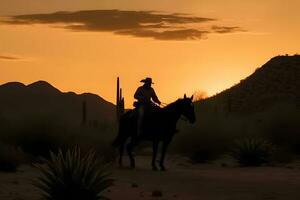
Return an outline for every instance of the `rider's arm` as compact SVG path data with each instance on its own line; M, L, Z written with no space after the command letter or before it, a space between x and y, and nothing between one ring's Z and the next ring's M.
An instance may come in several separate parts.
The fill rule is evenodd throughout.
M155 89L152 89L153 93L152 91L152 100L156 103L160 105L161 103L156 94L154 90Z

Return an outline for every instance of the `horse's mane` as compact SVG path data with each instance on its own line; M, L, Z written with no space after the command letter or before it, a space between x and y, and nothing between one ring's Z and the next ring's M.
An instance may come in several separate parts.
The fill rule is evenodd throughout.
M183 99L180 98L175 101L169 104L163 108L161 109L164 110L172 110L178 107L179 102L183 100Z

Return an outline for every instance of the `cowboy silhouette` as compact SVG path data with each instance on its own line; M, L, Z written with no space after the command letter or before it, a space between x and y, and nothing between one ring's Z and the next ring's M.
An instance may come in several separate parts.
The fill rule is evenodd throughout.
M143 123L145 112L148 112L158 107L156 104L160 105L161 103L152 87L153 81L152 83L152 78L147 77L139 82L145 83L137 89L134 95L134 98L138 101L134 103L134 105L138 111L137 129L137 133L138 137L140 134L141 136Z

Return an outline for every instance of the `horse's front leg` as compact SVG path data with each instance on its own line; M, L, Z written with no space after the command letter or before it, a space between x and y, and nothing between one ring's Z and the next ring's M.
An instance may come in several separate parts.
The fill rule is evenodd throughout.
M134 148L138 143L138 142L137 138L132 138L131 142L128 144L127 145L127 153L129 157L130 161L130 164L131 168L135 168L135 160L133 154L132 156L132 152Z
M156 171L157 170L159 169L156 167L156 160L158 148L158 141L154 140L153 143L153 147L152 162L152 170Z
M166 169L164 165L165 156L166 152L169 142L165 141L163 141L163 143L161 155L160 164L159 162L161 170L163 171L167 170Z

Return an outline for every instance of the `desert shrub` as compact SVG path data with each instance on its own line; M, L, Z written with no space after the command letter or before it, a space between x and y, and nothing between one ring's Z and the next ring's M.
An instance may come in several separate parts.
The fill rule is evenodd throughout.
M204 135L199 135L198 137L194 135L190 135L193 137L189 137L179 138L181 139L179 143L176 144L178 145L176 151L190 158L191 162L196 163L203 163L216 159L223 153L226 151L226 142L222 140L222 139L209 137L200 132L199 134L203 134Z
M272 144L267 141L263 139L253 138L244 138L246 139L242 139L236 140L230 153L233 158L236 159L241 166L259 166L265 163L267 163L271 161L271 157L274 150L274 148Z
M219 155L224 154L231 150L233 141L243 138L264 138L276 146L276 150L272 159L279 162L288 162L292 160L293 154L300 154L300 111L295 104L287 103L278 104L267 108L262 112L250 113L239 113L227 112L221 100L219 103L217 99L211 100L209 99L198 102L195 106L196 118L196 123L192 125L185 123L179 123L178 127L180 131L178 135L175 135L173 144L171 146L171 150L175 153L181 153L191 158L192 162L204 162L218 158Z
M163 196L163 192L160 190L153 190L152 193L152 197L162 197Z
M16 122L17 126L14 131L10 136L8 140L9 143L19 146L23 151L35 157L41 156L45 157L49 156L49 151L56 151L57 153L58 148L62 148L65 144L70 131L67 129L65 124L60 120L50 116L34 116L24 120L20 122Z
M211 160L212 160L216 159L219 155L218 153L214 151L209 151L211 150L203 148L201 149L197 149L189 154L188 156L190 159L192 163L205 163Z
M32 133L25 136L25 135L19 138L18 144L22 149L25 152L30 154L34 156L41 156L48 157L50 151L54 151L57 152L58 148L62 147L63 143L60 139L61 138L45 133L38 134L34 133Z
M105 141L101 140L98 140L96 144L95 142L97 141L91 141L88 145L84 145L79 143L81 147L85 149L85 151L88 151L90 149L94 149L95 153L98 157L101 157L103 161L108 163L114 161L118 154L118 153L115 148L114 149L110 142Z
M49 159L44 159L44 164L36 164L36 166L43 175L33 184L42 191L45 198L49 200L64 200L69 199L76 200L80 200L84 199L89 200L106 199L102 196L102 192L113 184L113 181L110 177L110 173L108 173L107 166L95 156L95 152L90 152L82 154L79 147L68 150L64 154L61 149L56 155L51 151Z
M281 163L288 163L292 162L295 158L295 154L294 153L291 149L282 147L277 147L274 151L272 155L272 162L274 162L274 164Z
M232 118L226 116L222 113L213 112L214 105L202 103L195 105L196 113L196 123L192 125L185 122L180 122L178 125L179 133L175 135L174 142L171 146L170 152L182 154L190 158L192 162L197 163L202 163L216 159L223 154L228 151L231 141L238 137L236 136L241 134L240 128L239 124L240 122Z
M285 149L289 149L292 153L300 154L300 111L295 105L287 104L281 104L274 107L270 110L264 114L263 118L265 119L264 131L265 137L266 137L275 144Z
M21 164L26 161L26 156L19 148L12 146L1 144L0 145L0 171L11 172L15 172L19 166Z
M117 151L116 150L111 144L113 140L111 134L109 135L100 131L94 132L94 130L88 130L84 127L82 130L72 134L72 137L68 137L70 138L65 142L65 146L71 147L72 146L76 145L80 147L82 153L87 153L92 149L94 150L95 154L99 157L101 157L103 161L109 162L114 161L117 155ZM101 137L98 136L100 135Z

